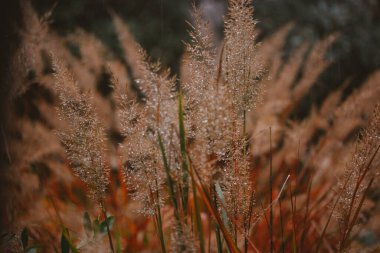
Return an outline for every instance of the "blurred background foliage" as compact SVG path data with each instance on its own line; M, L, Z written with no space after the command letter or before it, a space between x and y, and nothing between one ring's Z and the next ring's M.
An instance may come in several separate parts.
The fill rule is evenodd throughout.
M290 22L294 24L287 37L283 47L283 60L285 65L291 55L302 45L307 44L308 48L304 56L305 61L316 42L334 33L338 33L339 37L333 44L325 57L333 62L318 79L313 87L305 97L301 107L292 114L292 119L302 119L307 117L313 104L319 106L328 94L344 85L344 96L349 96L355 88L359 87L374 70L380 68L380 18L379 1L368 0L261 0L254 1L255 15L260 30L259 41L271 35ZM187 34L188 26L185 22L190 20L191 0L156 0L152 1L100 0L84 0L80 1L72 0L61 1L51 0L34 0L33 3L40 14L44 13L54 6L52 17L53 25L57 32L63 35L80 28L92 33L102 40L112 51L116 57L121 57L121 48L118 43L112 22L110 12L114 11L124 18L137 40L148 52L153 59L160 59L163 64L171 68L174 73L178 73L180 60L183 50L183 41L187 41ZM226 0L197 0L201 7L215 28L217 35L221 34L223 24L220 18L226 8ZM68 45L75 53L75 45ZM302 79L302 67L298 78Z
M293 118L302 119L306 117L310 111L313 104L320 106L322 102L331 91L336 90L344 85L344 96L347 97L368 78L371 73L380 67L380 28L379 24L380 16L379 1L365 0L338 0L334 1L322 0L309 1L301 0L266 0L255 2L257 18L260 22L258 26L262 29L261 38L277 31L284 23L293 22L294 26L290 31L284 44L283 55L285 63L297 48L305 42L309 42L309 48L304 55L306 60L315 42L333 33L338 33L339 37L333 44L327 53L326 57L333 62L318 79L302 102L302 106L292 115ZM300 79L303 73L300 72ZM348 84L344 83L349 80Z
M34 6L41 15L53 8L52 17L52 26L59 34L64 35L80 28L95 35L110 48L116 57L122 57L121 48L118 42L110 13L114 11L126 21L137 40L149 54L154 59L160 59L163 65L171 67L175 73L178 71L179 58L183 52L183 44L181 41L185 40L187 35L187 27L186 20L189 20L189 15L190 4L186 1L168 0L138 1L112 0L108 1L100 0L84 0L80 1L72 0L63 1L49 0L43 1L34 1ZM71 45L74 50L76 45Z

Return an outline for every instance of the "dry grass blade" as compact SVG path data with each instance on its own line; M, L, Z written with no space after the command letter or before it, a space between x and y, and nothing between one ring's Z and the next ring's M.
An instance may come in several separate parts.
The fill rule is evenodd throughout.
M305 212L303 224L303 228L301 238L300 247L299 247L301 252L303 251L306 235L309 229L307 225L308 220L307 220L309 213L309 208L311 196L312 180L312 176L310 176L310 178L307 191L306 207Z
M344 251L344 250L346 246L346 242L352 230L355 225L359 215L361 208L368 193L371 186L372 186L374 179L374 177L372 177L364 192L356 210L345 235L344 240L345 241L342 241L339 251L340 252Z
M204 186L201 181L197 182L195 179L195 175L199 181L200 179L201 180L195 169L191 166L191 162L190 164L190 175L194 181L197 188L202 198L203 202L214 219L218 226L221 230L224 237L227 243L227 245L229 249L232 253L236 253L240 252L238 248L230 234L226 228L217 210L213 207L212 202L210 195Z
M272 159L273 161L272 154L272 130L270 126L269 131L270 139L269 137L270 145L270 156L269 160L270 164L269 177L269 185L270 189L269 194L270 194L269 203L272 203L273 201L273 166ZM270 216L269 220L270 224L269 223L270 242L270 252L272 253L274 249L273 234L273 207L271 204L270 209Z
M318 253L322 245L322 243L324 239L325 234L330 223L331 219L333 216L335 209L337 206L344 190L346 185L348 184L348 181L346 181L343 188L342 188L338 194L337 199L336 199L332 208L330 212L330 214L323 229L318 241L317 244L316 248L315 253ZM351 173L353 173L352 171Z
M362 197L359 203L359 204L354 212L354 216L351 220L351 213L353 212L355 197L358 190L369 170L373 161L378 153L380 148L380 144L379 144L376 149L374 153L371 157L368 163L363 172L363 174L359 177L355 187L353 196L351 200L350 206L346 223L347 224L344 231L344 235L341 241L339 249L340 251L344 250L346 242L355 224L365 198L368 191L373 182L374 178L372 177L369 182L367 187L365 189Z

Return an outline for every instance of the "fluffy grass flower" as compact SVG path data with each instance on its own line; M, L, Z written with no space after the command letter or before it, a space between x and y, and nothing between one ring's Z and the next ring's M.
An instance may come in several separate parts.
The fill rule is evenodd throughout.
M59 97L60 103L58 109L59 117L69 124L67 128L58 132L58 136L65 149L66 154L74 172L88 187L90 197L101 204L105 195L109 181L105 145L106 137L103 128L91 103L91 93L80 91L74 79L66 67L60 62L56 60L54 64L56 88L59 93Z

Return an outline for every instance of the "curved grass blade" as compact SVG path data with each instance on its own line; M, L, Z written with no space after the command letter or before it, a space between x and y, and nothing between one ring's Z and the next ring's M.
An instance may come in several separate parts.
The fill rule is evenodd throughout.
M27 228L25 226L24 229L22 231L21 236L21 240L24 251L26 249L28 245L28 241L29 237Z
M69 253L70 251L70 244L66 237L68 236L68 232L69 233L67 228L66 228L62 231L61 238L61 252L64 253Z
M177 200L176 200L174 188L175 188L174 182L170 174L170 169L166 154L165 150L160 133L158 133L158 139L159 145L161 152L163 160L165 172L167 177L167 182L169 189L169 193L174 209L174 214L177 220L179 220L180 217L179 216Z
M215 190L218 196L218 197L224 206L226 205L224 196L221 188L219 183L217 181L215 184ZM229 230L230 230L229 220L225 209L223 207L222 212L222 216L224 223L225 227Z
M229 249L231 253L240 253L240 251L230 234L224 225L223 221L218 212L218 210L216 210L212 204L212 200L210 195L200 180L200 178L195 169L190 166L191 169L189 171L191 177L194 181L195 185L199 192L204 204L219 227L226 241L228 248ZM196 175L199 181L198 183L194 178L194 174Z
M187 213L188 199L189 189L188 168L187 159L186 148L185 129L184 124L183 103L182 93L183 92L179 91L178 98L178 107L179 125L179 129L180 145L182 161L182 185L183 183L182 195L181 193L183 207L185 214Z
M192 186L193 192L193 197L195 212L196 219L196 223L197 227L201 253L204 253L204 240L202 223L200 215L200 213L197 198L197 193L195 183L193 178L192 177L192 182L193 188Z

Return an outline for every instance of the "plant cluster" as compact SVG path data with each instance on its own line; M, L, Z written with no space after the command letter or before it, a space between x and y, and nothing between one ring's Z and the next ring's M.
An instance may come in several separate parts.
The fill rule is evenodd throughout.
M93 239L100 235L108 235L109 247L112 252L122 252L123 246L117 228L118 218L108 216L107 197L114 187L113 168L120 164L124 182L120 182L121 187L125 186L133 202L137 203L139 212L154 228L158 237L158 244L162 252L300 252L345 251L350 245L365 199L374 183L377 175L375 162L379 149L380 124L379 120L380 110L377 106L367 128L359 138L352 158L333 193L313 187L313 175L305 171L300 172L296 166L288 171L274 171L273 161L272 132L270 127L268 138L268 171L260 171L255 161L251 133L247 126L252 112L262 98L266 72L259 55L251 0L230 0L225 20L224 41L217 47L209 25L198 9L194 7L189 43L185 43L186 53L182 66L186 71L179 81L157 62L152 62L142 48L134 42L120 18L113 14L114 24L121 42L126 44L124 52L135 66L133 74L138 96L130 96L125 86L111 68L107 70L112 83L112 91L109 100L115 112L114 125L120 132L120 142L114 147L106 125L97 112L96 95L78 85L70 71L55 55L51 55L55 86L59 99L58 114L65 125L57 133L74 173L86 184L90 198L101 207L103 218L92 221L88 212L84 216L84 225L87 236ZM79 248L69 231L60 220L62 229L61 246L63 252L85 250L88 244L82 243ZM28 249L27 230L23 230L23 247ZM265 182L256 182L260 175L265 174ZM111 158L115 153L119 162L115 165ZM340 229L331 229L333 221Z

